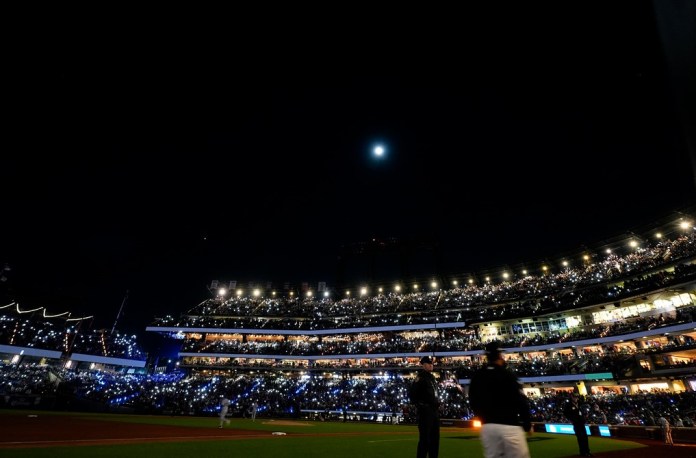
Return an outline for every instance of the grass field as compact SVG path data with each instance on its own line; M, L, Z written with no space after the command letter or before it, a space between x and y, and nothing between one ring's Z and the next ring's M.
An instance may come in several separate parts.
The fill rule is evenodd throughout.
M152 416L0 410L3 434L0 440L0 457L27 458L91 458L95 457L132 458L220 457L231 456L254 458L360 458L368 456L384 458L414 457L418 435L416 426L355 423L273 420L260 418L253 422L248 419L234 419L222 429L217 428L217 418ZM442 427L440 458L481 457L482 451L477 429ZM529 440L531 455L536 458L553 458L577 455L577 443L574 436L536 433ZM641 447L638 443L607 438L590 437L592 453ZM154 432L160 435L156 439L147 436ZM89 436L87 429L93 429L93 436ZM282 432L286 435L274 435L273 432Z

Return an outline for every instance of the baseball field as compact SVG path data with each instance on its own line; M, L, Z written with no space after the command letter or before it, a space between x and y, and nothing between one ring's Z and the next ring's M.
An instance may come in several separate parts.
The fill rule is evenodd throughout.
M259 418L255 420L234 418L222 428L218 428L218 417L186 417L15 410L0 410L0 457L25 458L94 458L160 458L221 457L230 456L256 458L351 458L371 456L382 458L397 458L414 457L418 438L417 427L413 425L387 425L362 422L330 422ZM633 458L667 456L675 458L696 456L696 448L688 445L669 447L655 441L632 441L610 438L590 437L590 446L594 455L618 458ZM440 458L482 457L483 453L476 428L442 427ZM577 444L574 436L536 433L528 439L532 457L543 458L577 456Z

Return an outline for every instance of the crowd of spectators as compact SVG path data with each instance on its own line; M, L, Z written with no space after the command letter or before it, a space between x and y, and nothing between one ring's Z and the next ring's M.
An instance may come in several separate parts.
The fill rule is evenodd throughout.
M374 421L378 415L389 415L402 421L413 421L407 395L410 378L402 374L385 372L378 376L327 376L316 374L289 376L280 372L270 373L232 372L226 376L176 373L145 375L84 371L78 372L33 365L0 366L0 402L8 400L13 395L34 395L54 399L58 408L73 409L82 401L101 404L107 410L127 409L141 413L216 416L222 396L231 400L230 415L242 416L253 399L259 403L258 416L263 417L307 417L322 413ZM589 423L612 424L654 425L658 416L665 415L684 427L693 426L696 413L696 392L670 392L655 390L630 394L611 391L583 396L581 403ZM438 377L443 418L471 419L473 415L466 395L448 372L440 372ZM563 413L563 404L569 396L568 392L559 391L530 398L534 422L567 423Z
M213 338L207 339L189 338L182 344L182 351L187 352L246 355L290 355L299 356L374 355L394 353L443 352L482 350L486 343L479 338L475 328L456 328L454 329L442 329L438 332L385 332L341 334L320 337L312 336L300 336L289 339L272 339L264 336L258 340L243 339L241 335L236 338ZM581 326L569 330L535 334L531 336L520 335L501 340L503 347L530 347L626 334L646 330L659 329L677 324L694 322L694 311L692 306L676 309L674 314L661 314L657 317L637 317L613 323Z
M337 299L328 297L306 296L271 297L235 296L228 298L218 296L203 302L178 318L169 316L156 319L153 326L158 327L313 330L371 327L432 323L473 323L567 310L604 302L616 301L693 279L696 275L696 265L692 263L696 253L696 231L691 231L673 240L663 239L653 245L646 244L625 255L610 253L603 259L586 262L576 267L568 266L556 273L529 274L497 283L487 281L480 284L469 284L448 289L410 292L392 292Z
M147 356L138 343L137 336L122 334L116 331L85 329L84 321L69 321L61 317L47 319L40 313L22 313L14 303L2 308L0 316L0 345L34 348L45 350L52 350L67 354L76 353L144 361Z

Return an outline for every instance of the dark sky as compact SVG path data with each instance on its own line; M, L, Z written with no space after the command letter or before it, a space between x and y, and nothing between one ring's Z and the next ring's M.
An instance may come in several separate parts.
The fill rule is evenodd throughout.
M349 20L329 11L310 28L259 21L245 29L220 29L214 38L174 29L137 40L117 34L56 34L18 47L11 58L8 133L2 161L3 215L0 233L0 261L12 267L0 290L26 308L44 305L50 313L94 314L94 327L111 327L127 289L130 293L120 325L140 331L157 315L181 313L210 296L206 286L213 280L335 283L341 246L380 237L438 242L443 272L469 272L542 259L595 244L695 204L694 173L688 143L694 136L686 121L693 112L693 92L683 83L694 65L683 60L684 36L694 36L681 11L655 12L651 2L630 2L612 9L491 11L475 10L366 14ZM370 157L370 147L379 140L389 149L379 163ZM658 19L666 17L674 23L665 32Z

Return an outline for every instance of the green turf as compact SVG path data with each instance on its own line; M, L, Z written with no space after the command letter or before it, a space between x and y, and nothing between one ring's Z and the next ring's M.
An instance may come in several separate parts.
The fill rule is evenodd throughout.
M261 438L207 440L203 441L125 445L61 447L23 449L0 449L0 457L27 458L102 458L178 458L235 456L253 458L360 458L370 456L385 458L406 458L414 456L417 442L417 430L415 426L360 423L320 422L306 421L310 426L289 426L265 419L259 419L255 422L245 419L232 419L228 427L258 431L268 436ZM444 428L442 432L440 458L481 457L482 453L477 430ZM195 436L195 428L217 428L217 418L119 415L97 414L76 414L97 421L121 421L184 426L192 428L191 436ZM535 433L529 440L531 455L536 458L555 458L577 455L577 443L574 436L542 433ZM590 446L593 452L599 452L641 447L642 445L630 441L591 437ZM64 415L59 412L41 412L40 415ZM287 436L273 436L274 431L287 432ZM306 436L306 434L333 434L330 436ZM14 414L13 411L0 411L0 415ZM219 431L224 436L225 428Z

